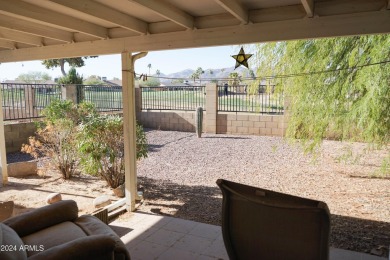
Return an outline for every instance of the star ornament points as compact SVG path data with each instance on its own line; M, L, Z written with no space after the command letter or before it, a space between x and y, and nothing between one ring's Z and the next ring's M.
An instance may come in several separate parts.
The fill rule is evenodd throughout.
M248 59L254 54L245 54L245 53L242 46L238 54L237 55L233 55L230 57L232 57L236 60L235 69L241 65L245 66L245 67L249 68L248 65Z

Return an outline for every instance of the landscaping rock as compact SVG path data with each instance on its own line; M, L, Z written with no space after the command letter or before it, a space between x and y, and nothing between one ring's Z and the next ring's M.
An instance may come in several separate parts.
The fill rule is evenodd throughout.
M52 193L48 195L46 199L47 204L52 204L54 203L62 200L62 197L60 193Z
M30 175L36 175L37 173L37 162L35 161L25 161L27 162L22 162L10 163L7 165L8 173L9 176L12 177L22 177Z
M113 193L118 197L122 198L125 197L125 184L122 184L116 188L113 189Z
M5 202L0 202L0 221L2 221L12 216L14 206L14 202L12 201L9 201Z
M111 204L111 201L109 197L105 195L101 196L100 196L94 199L93 204L95 208L101 208L110 204Z

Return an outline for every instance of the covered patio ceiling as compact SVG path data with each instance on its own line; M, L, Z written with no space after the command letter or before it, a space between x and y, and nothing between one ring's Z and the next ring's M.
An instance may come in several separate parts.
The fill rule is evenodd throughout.
M76 0L0 0L0 62L8 62L92 55L98 55L120 53L124 51L132 52L199 47L309 38L366 34L390 33L390 0L185 0Z

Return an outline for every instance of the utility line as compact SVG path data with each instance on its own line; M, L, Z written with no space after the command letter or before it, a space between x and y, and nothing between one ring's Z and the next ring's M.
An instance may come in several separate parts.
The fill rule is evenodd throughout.
M352 70L361 69L365 67L386 64L390 63L390 60L385 60L387 61L382 61L374 63L369 63L361 65L351 67L335 69L333 70L324 70L320 71L306 72L291 74L285 74L268 76L256 77L251 77L239 78L242 80L251 80L285 78L316 75L320 74L338 72L349 70L354 71ZM135 75L137 75L141 78L145 76L147 77L145 78L167 79L176 80L192 80L192 78L170 77L150 76L142 74L135 73ZM200 80L206 81L210 81L214 80L221 81L231 80L234 78L201 78Z

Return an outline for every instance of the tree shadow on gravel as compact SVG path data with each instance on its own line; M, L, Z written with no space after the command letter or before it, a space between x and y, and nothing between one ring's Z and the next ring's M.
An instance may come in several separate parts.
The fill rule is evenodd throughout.
M222 193L218 187L179 185L170 181L156 180L144 177L138 177L138 182L144 192L144 205L141 206L141 210L145 210L163 215L167 215L189 220L216 225L220 225L221 217Z
M141 211L148 211L154 213L215 225L221 225L222 197L222 193L218 187L198 186L182 185L164 180L158 180L142 177L138 177L140 189L144 191L144 204L138 209ZM369 253L374 249L378 255L383 257L388 256L388 246L390 243L390 222L382 222L331 214L331 227L330 246L359 252Z
M157 152L165 145L150 144L148 144L148 152Z
M0 187L0 193L4 192L4 193L8 191L9 190L21 190L19 191L26 190L30 190L36 187L38 187L41 185L29 184L22 184L17 182L9 181L8 181L7 185ZM1 202L1 198L0 200Z
M192 134L187 136L186 136L176 139L172 141L166 142L162 144L148 144L148 152L157 152L166 145L173 143L178 142L184 139L191 138L196 134Z
M212 139L235 139L242 140L249 139L251 138L241 137L237 137L221 136L205 136L201 138Z
M330 245L334 247L367 253L371 253L371 250L375 251L377 256L388 256L388 247L390 244L390 223L386 222L376 221L331 214L331 236Z

